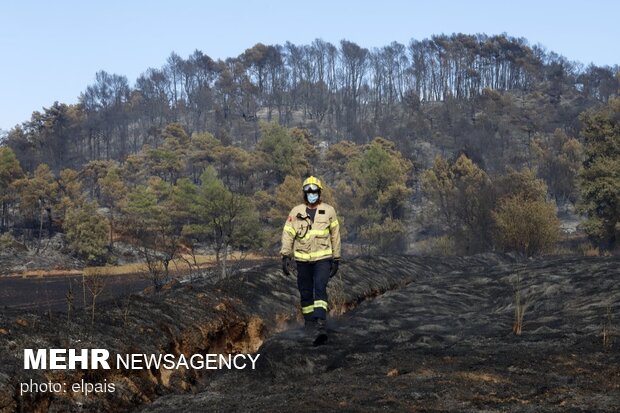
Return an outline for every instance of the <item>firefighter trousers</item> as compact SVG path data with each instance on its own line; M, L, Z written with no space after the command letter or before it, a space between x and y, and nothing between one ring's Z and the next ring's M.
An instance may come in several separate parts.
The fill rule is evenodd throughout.
M301 306L304 319L309 321L313 319L326 319L328 307L327 300L327 286L331 269L331 258L310 262L305 262L297 261L297 279L301 300Z

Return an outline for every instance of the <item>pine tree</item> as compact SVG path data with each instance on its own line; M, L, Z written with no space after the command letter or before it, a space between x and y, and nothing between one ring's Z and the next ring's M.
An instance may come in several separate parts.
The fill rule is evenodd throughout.
M586 231L595 239L599 241L601 248L612 249L616 246L620 220L620 98L611 98L607 106L600 110L584 112L581 117L583 124L582 134L585 140L585 158L579 178L581 193L580 210L586 214L588 218L585 227Z
M82 205L69 207L66 214L66 218L63 224L63 228L70 248L75 254L90 262L96 262L102 259L107 252L107 226L104 217L97 213L97 206L95 202L84 202Z
M22 177L23 173L20 164L12 150L7 147L0 147L0 205L1 209L0 224L0 233L4 232L7 229L9 220L9 205L16 200L15 191L13 184L18 179Z
M102 205L108 208L109 212L109 243L110 247L113 247L113 237L115 229L116 220L118 219L119 212L122 208L124 202L127 195L128 190L125 184L120 177L119 170L115 165L108 170L106 175L98 180L99 187L101 188L101 195Z
M347 216L350 229L363 240L366 252L375 251L394 251L394 249L402 251L406 248L406 204L411 191L407 186L411 167L411 163L403 157L394 147L393 143L382 138L375 138L371 143L367 145L359 155L350 160L347 166L347 172L351 183L349 192L338 192L338 201L347 206Z

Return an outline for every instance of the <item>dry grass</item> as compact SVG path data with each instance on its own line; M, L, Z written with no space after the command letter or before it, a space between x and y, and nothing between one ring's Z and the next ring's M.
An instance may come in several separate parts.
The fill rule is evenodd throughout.
M346 304L346 298L344 286L344 283L342 279L342 271L339 271L336 276L331 279L328 286L329 292L328 292L330 308L330 315L334 316L338 316L343 314L347 311Z
M517 291L515 294L515 317L513 325L513 330L514 334L518 336L522 334L523 325L523 321L526 307L522 302L520 292Z
M609 303L606 308L606 313L602 325L601 334L602 338L603 346L606 350L610 349L613 343L614 334L612 314L612 307Z
M527 305L522 296L521 289L521 275L517 273L517 281L513 284L514 296L514 303L515 309L513 327L513 333L518 336L522 335L524 316L526 311Z
M432 237L425 239L415 243L413 250L423 255L455 256L457 250L455 242L449 236L445 235L444 236Z
M578 250L581 254L582 255L586 257L598 257L602 254L601 253L598 247L595 247L589 243L584 243L579 245Z
M572 249L568 247L561 247L557 246L554 251L553 254L556 255L574 255L575 253L576 252Z
M470 381L489 383L496 384L506 384L510 383L510 381L500 376L494 374L482 372L458 372L454 374L458 379L462 379Z

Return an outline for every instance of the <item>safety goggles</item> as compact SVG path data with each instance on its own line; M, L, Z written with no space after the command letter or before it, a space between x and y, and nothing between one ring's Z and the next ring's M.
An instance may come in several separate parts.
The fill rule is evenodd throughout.
M319 192L319 187L315 184L308 184L303 187L303 191L306 192Z

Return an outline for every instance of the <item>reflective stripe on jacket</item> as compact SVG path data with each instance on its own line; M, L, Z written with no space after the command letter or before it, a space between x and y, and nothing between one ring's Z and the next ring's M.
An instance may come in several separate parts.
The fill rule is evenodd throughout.
M334 207L321 202L316 208L317 210L313 221L306 215L306 204L296 205L290 212L282 232L282 247L280 253L285 256L291 256L298 261L315 261L332 257L337 259L341 258L341 249L339 224Z

